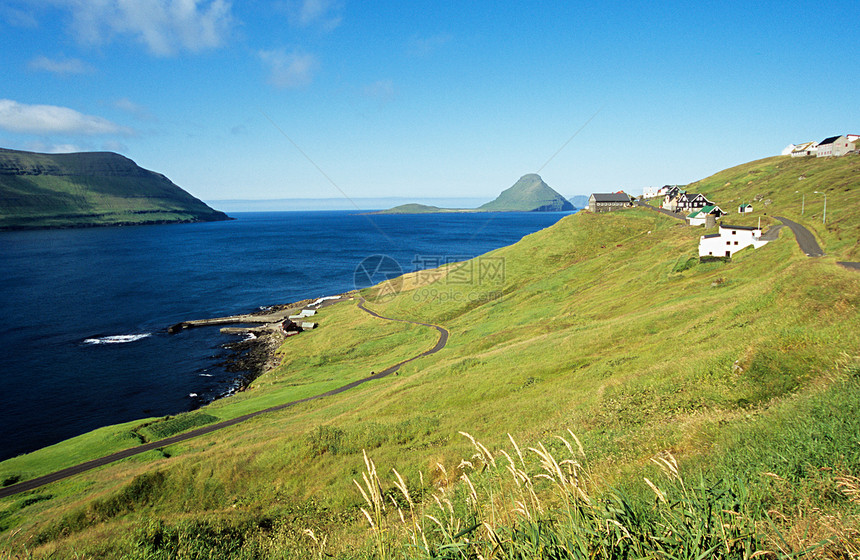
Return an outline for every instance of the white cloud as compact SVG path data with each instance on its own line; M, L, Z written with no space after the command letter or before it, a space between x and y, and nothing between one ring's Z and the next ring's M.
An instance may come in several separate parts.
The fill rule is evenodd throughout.
M146 107L136 103L127 98L120 98L113 102L113 107L129 114L140 120L149 121L157 121L156 117Z
M293 24L303 27L308 27L314 25L319 25L327 30L331 30L337 27L341 23L342 19L339 13L341 8L341 3L334 0L299 0L290 3L290 19Z
M296 52L289 53L281 49L266 51L260 51L258 54L261 60L269 67L270 73L269 82L280 88L297 88L304 87L312 83L315 73L319 65L317 58L311 54Z
M92 147L85 147L75 144L68 143L56 144L51 144L40 141L33 141L25 144L22 148L28 151L43 153L69 153L76 152L91 151Z
M73 59L64 58L52 59L45 56L39 56L28 62L28 69L35 71L45 71L61 75L85 74L91 73L95 70L83 61L79 59Z
M174 55L181 50L197 52L221 46L232 29L233 21L230 3L226 0L51 0L53 4L70 10L72 18L72 28L80 41L92 44L101 44L119 36L130 36L142 43L154 54L160 56Z
M0 18L6 23L15 27L28 28L33 29L38 27L38 23L34 15L27 11L9 6L0 6Z
M124 144L118 141L107 141L102 146L105 151L109 151L119 153L128 153L128 147Z
M109 134L132 135L133 131L126 127L121 126L101 117L83 114L70 108L48 105L29 105L6 99L0 99L0 128L13 132L22 133L45 134L67 134L96 135Z

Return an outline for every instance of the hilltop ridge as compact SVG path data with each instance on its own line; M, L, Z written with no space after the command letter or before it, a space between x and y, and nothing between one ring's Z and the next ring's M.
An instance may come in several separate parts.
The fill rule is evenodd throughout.
M117 225L137 225L188 222L217 221L230 219L226 214L213 209L176 185L162 174L141 168L131 159L112 152L90 152L51 154L21 151L0 148L0 229L60 228Z

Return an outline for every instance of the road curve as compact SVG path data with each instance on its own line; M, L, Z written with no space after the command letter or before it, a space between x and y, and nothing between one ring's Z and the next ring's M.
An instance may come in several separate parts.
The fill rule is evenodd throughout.
M793 221L783 217L777 216L773 216L791 229L801 250L809 257L821 257L825 254L818 244L812 233L805 227Z
M383 378L399 370L402 366L419 358L439 352L448 343L449 331L437 325L381 316L365 307L366 299L360 298L358 307L372 316L384 320L413 324L433 328L439 332L439 339L432 348L406 360L400 362L381 371L338 388L316 395L293 401L224 421L209 425L164 439L127 449L42 476L5 487L0 488L0 499L34 489L138 454L168 446L235 425L264 414L282 410L306 402L342 393L370 381Z

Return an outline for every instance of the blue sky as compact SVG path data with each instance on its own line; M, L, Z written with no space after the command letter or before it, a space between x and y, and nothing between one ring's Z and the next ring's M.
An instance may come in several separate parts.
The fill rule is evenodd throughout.
M860 131L859 1L819 3L779 2L356 2L348 0L0 0L0 147L38 151L114 150L167 177L203 200L354 197L494 197L525 173L539 172L548 184L566 196L624 188L638 194L643 186L691 182L730 166L779 153L787 144Z

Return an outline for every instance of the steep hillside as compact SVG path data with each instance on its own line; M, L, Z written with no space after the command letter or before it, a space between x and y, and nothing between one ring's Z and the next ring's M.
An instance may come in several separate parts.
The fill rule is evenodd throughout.
M444 350L403 365L399 374L73 477L28 494L0 500L0 547L38 557L150 555L229 558L322 557L426 557L452 550L491 558L522 545L523 557L537 557L541 543L598 542L632 547L626 557L642 557L645 550L687 546L685 557L773 557L814 548L824 557L850 558L860 532L860 445L860 273L836 265L855 249L859 217L833 208L855 206L860 183L853 160L806 161L772 158L731 169L692 185L723 206L764 195L750 221L782 214L810 226L821 219L810 206L814 189L828 193L828 225L818 231L826 257L806 258L788 230L762 248L741 250L730 262L698 263L696 248L702 230L640 207L605 214L577 213L512 245L464 263L407 275L396 297L367 304L381 315L444 326L451 334ZM110 427L0 464L0 480L10 484L136 444L153 432L167 434L328 391L420 353L435 344L437 331L420 325L383 321L361 311L354 300L326 308L318 315L319 329L284 341L281 366L257 379L247 391L175 419L154 419ZM367 503L357 486L382 491L387 510ZM808 191L806 209L792 213L799 194ZM558 521L572 515L577 523L556 534ZM592 535L571 536L576 527L594 528ZM637 536L653 523L656 536ZM458 432L467 432L482 442L480 447Z
M0 229L67 227L80 227L104 225L214 221L230 219L223 213L214 210L177 186L164 176L141 168L128 158L110 152L57 154L46 154L0 149Z
M479 210L488 211L574 211L573 205L566 199L550 187L536 174L527 174L522 177L512 186L504 191L494 200L479 207Z

